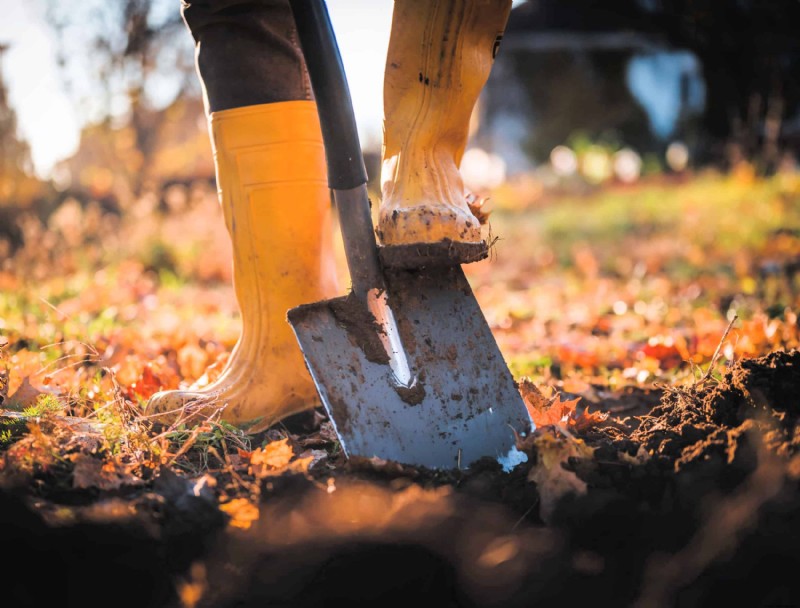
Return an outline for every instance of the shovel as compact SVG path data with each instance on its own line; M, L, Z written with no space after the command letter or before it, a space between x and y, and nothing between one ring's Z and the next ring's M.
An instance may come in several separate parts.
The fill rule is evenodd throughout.
M383 268L372 222L365 169L345 73L324 0L290 0L320 115L330 186L334 194L352 286L350 295L294 307L287 315L321 399L346 455L382 459L431 468L466 468L480 458L491 457L508 468L525 458L515 448L516 437L530 433L533 425L511 375L460 265L428 263L418 268Z

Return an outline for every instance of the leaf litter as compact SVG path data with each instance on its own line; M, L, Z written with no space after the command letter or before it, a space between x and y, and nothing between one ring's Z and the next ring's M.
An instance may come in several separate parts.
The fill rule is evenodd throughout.
M0 304L0 406L0 504L7 544L16 548L9 595L19 605L41 605L45 592L37 565L50 558L49 586L79 594L83 605L171 606L326 605L333 598L399 606L420 600L439 605L502 606L607 604L632 606L785 605L800 603L798 524L800 354L798 350L798 277L787 272L800 250L796 237L768 226L713 224L722 209L749 208L751 199L768 200L786 226L797 220L784 202L800 195L797 185L757 181L750 191L732 188L725 178L699 178L682 191L640 186L588 202L564 200L523 212L492 211L492 229L501 236L490 260L466 268L475 291L515 376L537 430L517 443L529 459L507 472L489 458L462 470L432 471L374 458L345 459L332 426L320 408L294 416L255 436L215 419L162 427L142 414L142 405L153 392L215 379L236 340L239 328L226 264L202 268L226 255L183 260L185 284L143 262L136 238L118 244L121 258L112 265L82 273L67 249L42 261L34 248L26 248L0 278L18 291ZM623 200L655 192L668 219L622 235L610 228ZM216 205L210 199L197 231L182 229L179 234L206 234ZM86 259L102 259L91 251L105 236L85 235ZM156 231L175 224L187 218L169 217ZM649 222L646 203L635 217ZM222 231L208 242L225 242Z

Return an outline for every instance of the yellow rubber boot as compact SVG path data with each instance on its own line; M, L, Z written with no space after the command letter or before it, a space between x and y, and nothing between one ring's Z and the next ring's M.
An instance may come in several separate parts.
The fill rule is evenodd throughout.
M496 51L510 12L511 0L395 0L384 82L384 126L383 161L381 174L382 196L377 233L384 246L451 241L459 243L482 242L479 220L470 211L458 168L467 142L470 116L480 93L488 78Z
M258 422L249 429L256 433L286 416L318 405L315 387L308 373L292 329L285 318L288 308L333 297L337 292L335 266L331 240L330 200L320 125L314 101L290 101L218 111L209 116L220 200L232 244L234 285L243 323L242 334L222 374L215 382L199 390L167 391L155 394L148 402L148 413L162 413L165 423L184 418L196 421L222 408L221 418L235 424Z

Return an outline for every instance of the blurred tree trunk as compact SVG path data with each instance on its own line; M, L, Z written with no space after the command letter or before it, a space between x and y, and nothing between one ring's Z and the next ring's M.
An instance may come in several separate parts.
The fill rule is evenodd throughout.
M90 0L86 2L51 0L48 19L59 39L60 64L78 106L97 107L95 116L83 117L90 123L105 123L110 157L105 161L117 179L122 173L127 183L126 190L135 198L158 186L154 162L165 118L162 110L176 99L196 87L190 38L185 31L176 0ZM74 81L76 72L93 81L90 87ZM88 96L93 104L85 103Z
M3 64L4 54L8 49L8 45L0 44L0 206L6 206L10 204L26 206L30 204L32 196L36 194L38 181L34 176L29 144L19 136L16 113L9 100L7 87L3 71Z

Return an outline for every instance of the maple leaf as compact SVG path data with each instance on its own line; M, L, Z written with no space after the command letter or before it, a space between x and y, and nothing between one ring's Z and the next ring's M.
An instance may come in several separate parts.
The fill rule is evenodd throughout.
M536 385L526 377L520 381L519 388L527 409L537 428L551 425L568 424L570 418L574 413L580 397L573 400L562 401L559 393L551 398L546 397Z
M559 425L578 432L582 432L606 420L610 414L604 412L590 412L585 409L578 414L577 407L580 397L562 402L560 393L548 398L529 378L522 378L519 384L519 389L527 409L537 428L555 425Z
M583 432L607 420L609 416L609 412L599 412L601 411L590 412L584 408L584 411L577 415L571 415L569 421L569 428L579 432Z

